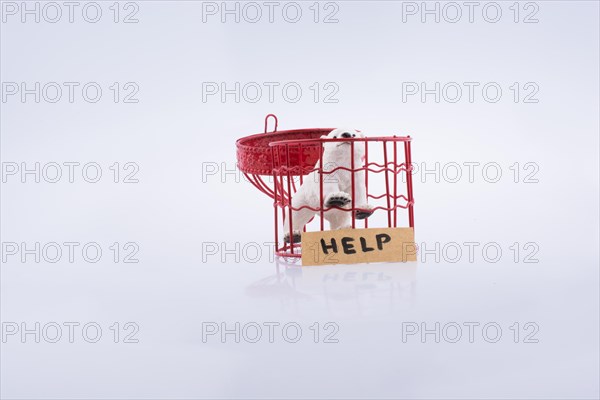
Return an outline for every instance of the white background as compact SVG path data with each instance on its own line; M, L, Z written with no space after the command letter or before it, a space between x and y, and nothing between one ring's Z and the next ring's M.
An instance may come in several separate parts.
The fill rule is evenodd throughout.
M453 24L454 12L438 2L441 17L407 13L419 3L342 1L326 7L322 2L316 24L313 2L299 2L303 14L297 23L286 22L279 2L272 24L261 1L262 18L255 24L232 16L204 15L201 1L119 3L120 17L114 22L113 2L98 2L102 16L95 24L82 18L83 1L75 10L73 24L68 21L68 8L59 2L63 15L57 23L9 12L4 1L1 31L1 158L4 173L11 166L80 162L72 184L65 168L58 184L19 173L3 176L1 206L3 258L0 290L3 333L11 327L34 329L55 322L63 327L61 340L52 344L41 331L38 344L34 334L5 336L1 346L1 396L8 398L599 398L598 202L599 9L596 1L519 3L516 23L513 2L497 2L502 13L496 24L485 20L480 2L470 23L467 7L458 2L463 16ZM411 134L414 161L441 175L417 173L414 181L416 240L424 250L416 263L302 268L275 260L267 244L272 241L272 202L234 171L236 138L263 131L263 117L270 112L279 116L279 129L351 126L373 135ZM457 103L416 95L403 99L403 82L425 82L430 89L438 82L479 82L471 103L466 89ZM203 97L203 82L280 83L272 103L265 92L256 103L232 95ZM72 104L66 90L58 102L6 94L6 83L79 82ZM81 242L71 264L66 253L56 263L8 254L7 242L34 248L35 243ZM231 335L202 337L206 322L263 325L263 337L255 344ZM111 85L137 84L136 103L114 102ZM309 88L316 82L337 84L336 103L328 103ZM84 181L80 165L92 162L100 164L103 175L97 184ZM81 95L81 86L94 81L104 89L98 103L87 102ZM95 241L104 252L95 264L82 259L81 245ZM89 343L82 337L81 326L94 321L103 329L98 343ZM280 328L287 323L299 324L303 334L297 343L288 343ZM284 99L280 88L294 81L304 90L296 103ZM485 100L480 88L491 81L503 88L497 103ZM488 323L502 327L502 337L490 344L481 329ZM123 183L123 164L136 162L138 183ZM138 263L123 263L123 244L136 243ZM499 164L502 176L495 184L481 169L487 163ZM138 343L123 343L126 322L136 323ZM439 335L406 335L409 326L434 330L439 322ZM324 343L325 323L337 325L336 343ZM537 102L524 103L526 83L535 83ZM503 251L494 261L481 252L489 242ZM80 323L71 344L65 322ZM271 344L264 323L279 322ZM465 323L479 323L471 344ZM454 323L462 327L462 338L452 344L453 332ZM116 263L109 247L116 241L122 248ZM209 242L218 244L218 254L202 253ZM466 163L480 163L470 181ZM136 23L123 23L124 16L135 10ZM109 166L120 162L119 184ZM471 260L465 242L478 242ZM521 91L516 103L511 86L517 81ZM323 23L324 17L335 10L335 23ZM460 179L447 167L462 165ZM120 323L118 344L110 327ZM319 322L318 344L310 327ZM524 18L533 12L537 23L524 23ZM457 246L463 253L454 261Z

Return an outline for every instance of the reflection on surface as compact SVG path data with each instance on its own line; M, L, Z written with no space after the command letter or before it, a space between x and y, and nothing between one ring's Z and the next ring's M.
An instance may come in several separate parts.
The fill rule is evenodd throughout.
M396 310L411 308L415 297L417 262L397 263L383 263L303 267L299 263L287 262L277 257L275 273L250 285L245 292L252 298L270 298L280 300L283 310L301 314L317 310L332 315L377 315L388 314Z

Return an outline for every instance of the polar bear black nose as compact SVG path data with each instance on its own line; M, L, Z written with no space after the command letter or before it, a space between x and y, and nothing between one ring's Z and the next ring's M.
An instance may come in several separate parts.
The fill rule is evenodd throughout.
M341 137L344 138L350 138L351 136L351 134L347 132L345 132L341 134Z

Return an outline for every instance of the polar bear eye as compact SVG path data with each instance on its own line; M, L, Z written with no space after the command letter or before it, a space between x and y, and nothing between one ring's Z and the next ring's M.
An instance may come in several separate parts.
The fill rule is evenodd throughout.
M355 137L357 135L353 134L352 133L352 137Z
M338 137L334 135L333 138L337 138Z

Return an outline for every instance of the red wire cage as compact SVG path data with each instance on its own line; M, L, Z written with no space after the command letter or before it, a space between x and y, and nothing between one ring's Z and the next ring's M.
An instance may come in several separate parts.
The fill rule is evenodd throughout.
M238 168L255 187L273 199L274 213L274 234L276 255L284 257L301 257L301 243L293 239L293 215L302 208L311 210L315 214L302 229L306 231L309 226L321 231L325 230L324 222L327 212L335 209L351 213L351 227L356 229L361 221L364 228L368 228L371 217L357 221L356 214L367 210L361 209L354 199L355 187L363 183L367 201L379 202L368 210L373 216L379 212L384 214L378 227L396 228L401 222L398 213L399 209L407 210L407 225L414 229L411 150L411 136L399 136L352 138L349 148L350 154L354 154L354 148L364 142L364 153L362 165L355 165L354 157L350 156L350 167L323 168L323 147L325 143L344 140L323 138L331 132L334 128L320 128L277 131L278 121L276 115L270 114L265 117L264 133L243 137L236 142ZM351 177L351 203L344 207L324 206L323 182L326 177L340 170L346 171ZM298 207L292 206L292 198L309 174L315 172L318 177L319 199L317 207L306 206ZM371 193L370 188L376 176L382 177L380 186L384 193ZM284 223L288 218L289 234L287 242L279 236L287 234L279 223ZM267 132L269 118L273 118L275 126L272 132ZM406 193L400 193L404 184ZM360 173L360 183L355 176ZM317 216L317 223L311 224Z

